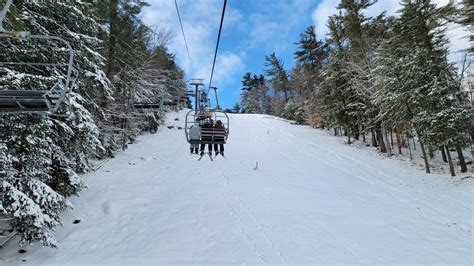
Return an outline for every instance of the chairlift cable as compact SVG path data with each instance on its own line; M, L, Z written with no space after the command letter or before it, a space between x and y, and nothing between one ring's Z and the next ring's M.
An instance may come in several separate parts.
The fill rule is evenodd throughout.
M208 92L211 87L212 83L214 70L215 66L216 60L219 44L221 34L223 23L225 12L227 0L224 0L224 3L221 18L220 24L217 41L215 52L214 56L212 69L211 73L210 80L208 88Z
M175 0L175 5L179 21L182 33L186 48L189 61L190 61L191 67L193 70L194 72L194 69L190 54L189 48L187 42L187 41L184 30L182 23L180 14L177 2L177 0Z

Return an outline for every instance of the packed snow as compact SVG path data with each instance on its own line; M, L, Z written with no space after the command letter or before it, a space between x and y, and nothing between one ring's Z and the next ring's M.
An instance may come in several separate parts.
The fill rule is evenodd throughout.
M361 264L474 264L473 243L473 183L468 179L453 179L446 175L427 174L402 162L385 158L369 150L346 145L338 138L329 136L326 132L292 124L287 121L267 115L230 115L230 134L225 153L227 158L217 156L212 163L207 155L199 162L197 155L190 155L183 131L185 111L168 115L167 120L157 134L142 136L138 142L103 165L99 170L86 176L88 187L79 198L70 199L75 208L64 215L64 227L57 230L58 250L37 245L25 247L26 253L20 253L15 239L0 251L0 265L75 264L79 265L94 264L150 265L161 264L228 264L316 264L356 263Z

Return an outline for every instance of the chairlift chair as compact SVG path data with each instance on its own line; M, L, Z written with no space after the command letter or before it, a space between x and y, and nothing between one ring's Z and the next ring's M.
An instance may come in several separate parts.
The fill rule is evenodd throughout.
M56 116L61 103L65 102L77 76L78 72L73 68L74 52L69 42L59 37L46 35L32 35L28 32L22 31L8 31L3 28L3 21L13 0L8 0L0 11L0 39L11 40L19 40L27 42L36 41L58 42L64 45L68 53L68 58L67 63L47 62L14 62L8 61L4 62L0 62L0 67L10 66L11 68L21 66L27 66L36 68L41 67L52 67L58 69L68 69L63 78L58 80L49 90L0 90L0 113L42 113Z
M160 109L164 106L175 106L179 104L179 103L183 103L189 100L188 99L188 98L184 96L183 96L178 99L166 101L165 102L163 98L161 98L159 102L151 103L133 103L132 106L133 108L138 109Z
M196 110L192 110L187 113L185 121L185 132L186 138L188 143L193 144L226 144L229 134L229 119L228 115L224 112L218 111L210 108L208 109ZM201 139L198 140L190 139L190 132L191 126L193 126L200 121L201 118L211 118L214 122L220 120L223 124L225 129L224 131L213 128L201 128Z

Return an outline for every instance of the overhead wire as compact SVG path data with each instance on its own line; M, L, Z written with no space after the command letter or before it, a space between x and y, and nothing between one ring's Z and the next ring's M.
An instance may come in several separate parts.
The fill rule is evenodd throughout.
M224 3L221 18L219 30L218 35L215 52L213 62L212 68L209 85L208 88L208 92L211 87L212 83L214 70L215 66L216 60L219 44L221 34L224 18L226 6L227 0L224 0Z
M193 70L194 71L193 63L192 62L189 49L186 38L180 14L178 5L177 0L175 0L175 5L179 21L182 33L186 48L187 52L188 58L190 62L191 67Z

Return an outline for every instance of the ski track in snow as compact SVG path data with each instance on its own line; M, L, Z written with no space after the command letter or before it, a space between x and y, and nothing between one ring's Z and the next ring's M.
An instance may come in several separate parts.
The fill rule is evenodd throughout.
M157 134L143 136L125 152L120 153L97 171L85 176L89 188L82 192L80 198L72 198L75 209L64 214L64 228L58 228L56 235L60 245L59 249L45 248L38 244L26 247L27 253L19 254L15 240L0 250L0 265L89 264L138 265L173 264L285 264L451 264L474 265L473 247L474 199L473 183L454 182L449 176L428 175L405 164L384 158L370 151L342 144L340 140L308 127L292 125L282 119L265 115L230 115L230 135L226 150L227 159L217 156L212 163L206 155L200 162L195 155L190 156L183 130L167 129L168 125L182 126L186 110L169 115ZM80 224L71 224L76 217L81 219ZM181 121L173 121L177 115Z
M281 250L277 247L275 243L269 236L265 230L263 225L258 218L250 209L241 199L241 198L232 191L230 187L230 181L228 177L227 177L222 170L222 176L224 179L225 188L227 189L227 197L224 197L226 204L230 211L232 217L238 217L238 225L241 233L249 242L253 246L255 254L259 257L261 263L267 264L267 260L265 259L265 255L260 251L250 235L246 233L246 231L242 222L242 217L249 216L253 222L251 225L253 229L259 231L260 236L265 244L271 246L264 249L273 249L278 255L281 259L281 263L290 264L286 258L283 254ZM231 204L229 198L235 198L236 204ZM233 205L238 205L240 211L237 212Z

